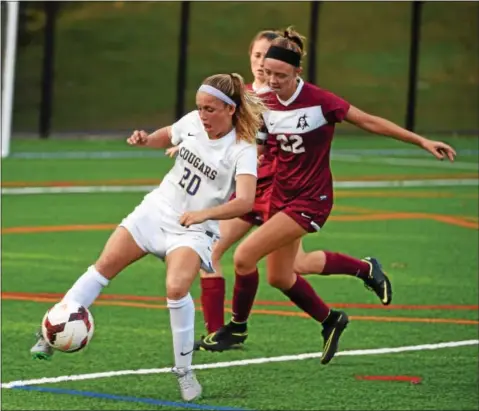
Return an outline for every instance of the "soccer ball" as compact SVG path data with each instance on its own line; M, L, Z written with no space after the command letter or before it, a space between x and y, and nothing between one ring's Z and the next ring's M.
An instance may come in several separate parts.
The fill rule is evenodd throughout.
M93 318L89 310L81 305L74 302L61 302L49 309L46 313L42 321L42 333L44 338L50 346L57 350L70 353L78 351L84 348L92 338L94 330L94 323Z

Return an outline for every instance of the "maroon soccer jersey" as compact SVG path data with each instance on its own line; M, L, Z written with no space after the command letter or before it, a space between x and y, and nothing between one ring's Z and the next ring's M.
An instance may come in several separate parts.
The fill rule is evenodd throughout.
M276 140L278 146L276 171L274 178L274 187L271 201L274 212L288 208L295 209L297 214L304 216L306 222L302 226L307 227L311 232L310 226L317 230L325 221L332 206L333 196L332 177L330 167L330 149L336 123L341 122L345 117L350 107L349 103L335 95L312 84L300 80L296 92L287 102L282 101L273 93L269 93L264 99L270 109L263 116L270 137ZM322 216L318 221L314 220L315 215L320 211Z

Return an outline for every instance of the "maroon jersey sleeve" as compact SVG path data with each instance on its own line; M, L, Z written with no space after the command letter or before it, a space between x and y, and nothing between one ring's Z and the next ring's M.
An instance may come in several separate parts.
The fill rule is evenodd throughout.
M321 106L323 111L323 115L329 123L339 123L343 121L349 111L350 105L348 102L332 93L327 91L323 91Z

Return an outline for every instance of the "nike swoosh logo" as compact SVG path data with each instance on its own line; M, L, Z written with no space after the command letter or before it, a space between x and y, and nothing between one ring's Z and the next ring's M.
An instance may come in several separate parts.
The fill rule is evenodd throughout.
M195 350L193 349L185 353L181 352L180 353L181 356L185 356L193 352Z
M302 216L306 218L311 219L311 217L303 213L301 213L301 217Z

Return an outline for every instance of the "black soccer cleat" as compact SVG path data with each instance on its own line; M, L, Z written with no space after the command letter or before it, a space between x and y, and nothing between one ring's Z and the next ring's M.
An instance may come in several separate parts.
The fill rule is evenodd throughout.
M346 313L342 311L331 310L330 314L327 319L323 323L323 328L322 335L324 340L323 351L321 358L321 363L325 365L329 363L335 355L338 349L339 338L349 323L349 319Z
M367 288L375 292L378 297L383 305L389 305L392 300L392 288L391 283L378 260L372 257L367 257L362 260L366 262L370 265L370 272L367 278L363 280Z
M244 343L248 336L247 325L246 323L238 323L230 322L222 327L217 331L210 334L196 342L194 346L195 350L220 352L236 348L240 345Z

